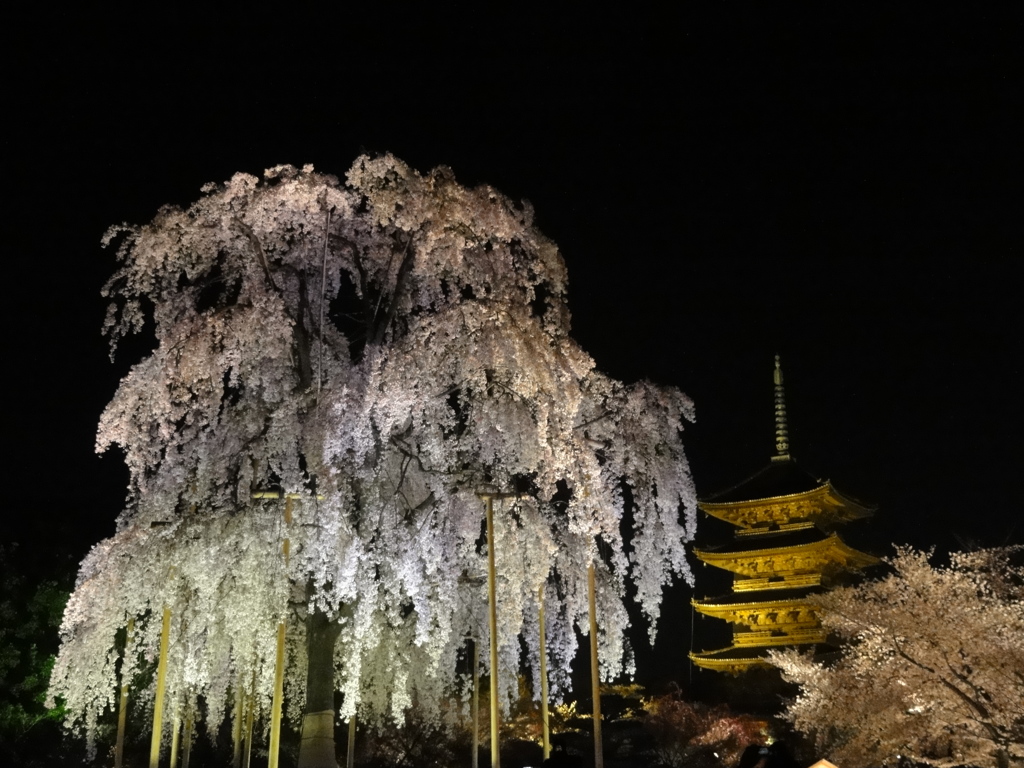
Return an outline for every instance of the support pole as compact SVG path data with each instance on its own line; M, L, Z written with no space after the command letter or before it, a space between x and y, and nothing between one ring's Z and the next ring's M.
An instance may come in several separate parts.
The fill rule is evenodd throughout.
M471 706L472 728L472 768L479 768L479 673L479 646L478 639L474 638L472 642L473 647L472 656L472 702Z
M285 623L280 623L277 628L277 647L274 689L272 704L270 740L268 762L268 768L278 768L279 760L280 730L280 723L282 707L283 689L283 672L285 649Z
M290 494L286 499L284 514L284 521L286 526L285 535L283 542L282 550L284 557L286 569L289 563L290 549L290 540L288 536L287 526L290 526L292 522L292 512L294 499Z
M158 768L160 748L162 733L162 725L166 682L167 662L171 614L169 607L164 607L163 612L160 651L158 666L157 683L150 754L150 768Z
M348 726L346 758L346 768L354 768L354 761L355 743L357 724L356 714L354 712L348 722Z
M255 708L255 671L253 674L253 688L248 697L246 719L244 728L245 744L242 757L242 768L250 768L251 762L252 742Z
M125 670L127 662L127 656L133 640L134 630L134 617L128 620L124 653L122 658L121 673L121 683L119 695L118 726L115 748L115 768L122 768L123 764L124 743L128 700L128 681L125 675Z
M590 654L592 681L593 715L594 746L595 752L595 768L603 768L603 753L601 719L600 692L596 606L595 570L593 561L588 567L589 628L590 640Z
M150 768L158 768L159 762L159 756L162 734L162 727L166 681L167 662L171 613L169 608L165 606L163 610L160 649L158 665L157 688L154 706L154 714L150 756Z
M279 762L280 732L280 726L283 698L283 677L285 658L285 624L282 620L277 627L277 648L275 670L275 679L272 703L270 740L268 762L268 768L278 768ZM292 522L292 511L293 497L289 495L285 501L284 519L286 526ZM289 562L290 546L289 538L285 535L282 548L286 570Z
M176 768L177 764L179 745L180 724L180 719L176 713L172 720L172 735L170 757L170 768Z
M496 608L496 585L493 514L493 497L486 496L486 521L488 552L488 581L490 652L490 716L491 762L492 768L500 768L499 738L498 679L498 654Z
M545 610L545 585L541 584L538 591L539 609L538 617L539 629L540 682L543 757L546 761L549 757L551 752L548 705L548 684L546 650Z
M190 768L190 755L193 738L193 731L194 721L192 716L187 716L185 723L183 741L184 739L183 752L182 768Z
M242 742L245 696L241 682L241 676L239 676L239 681L235 693L235 716L232 731L233 752L232 759L232 768L241 768L242 750Z

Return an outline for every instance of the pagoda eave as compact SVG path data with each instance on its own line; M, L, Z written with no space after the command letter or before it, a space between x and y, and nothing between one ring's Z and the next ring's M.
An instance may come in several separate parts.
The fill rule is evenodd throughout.
M803 599L786 599L739 603L711 603L694 599L691 603L695 610L705 615L755 629L776 628L784 630L818 626L818 605Z
M703 654L690 653L689 657L694 664L699 667L719 672L736 675L755 667L769 668L773 665L764 659L756 657L746 658L716 658L707 656Z
M767 668L772 666L767 659L759 656L733 657L724 656L718 657L714 654L733 649L724 647L722 650L707 651L702 653L690 653L690 659L693 664L704 669L734 675L747 671L756 667L762 667Z
M693 663L699 667L736 674L757 666L764 667L774 666L766 657L767 652L773 648L801 646L823 646L828 643L823 629L808 630L788 635L774 635L770 637L753 637L762 633L744 633L736 636L731 646L711 651L691 652L689 657Z
M784 526L803 521L810 521L828 527L844 522L867 517L873 514L873 509L857 502L839 493L827 480L823 485L804 492L732 502L699 502L698 507L708 514L743 529L752 529Z
M819 541L787 546L731 552L716 552L694 549L694 554L705 563L734 573L743 578L756 579L760 582L766 579L797 577L819 573L828 566L837 565L846 568L860 569L880 562L877 558L849 547L834 533Z

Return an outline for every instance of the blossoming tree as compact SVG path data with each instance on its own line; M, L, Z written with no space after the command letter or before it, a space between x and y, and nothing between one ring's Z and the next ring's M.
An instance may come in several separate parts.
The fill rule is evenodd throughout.
M166 207L147 225L114 227L106 241L119 240L119 267L104 290L113 299L106 325L113 346L152 319L158 346L126 376L101 418L96 448L121 447L131 473L129 497L114 537L97 545L84 562L65 616L50 695L63 697L73 724L93 739L98 718L141 659L157 657L163 615L169 616L165 705L179 718L201 714L212 734L230 716L238 733L244 709L267 713L275 686L275 626L287 640L286 692L291 717L304 720L300 765L333 765L334 691L344 692L341 716L382 719L415 704L422 714L435 715L441 695L457 687L456 666L467 637L487 639L481 491L501 491L495 522L499 667L505 701L514 695L517 669L539 670L538 607L547 603L546 643L553 695L564 689L576 643L574 626L587 633L587 568L597 570L603 675L611 677L630 665L626 641L625 580L632 580L654 636L662 589L674 577L690 577L682 545L695 534L694 495L681 443L682 422L693 414L683 393L644 382L629 387L599 374L589 356L569 337L565 265L554 244L535 229L529 205L513 203L490 187L463 188L444 167L422 176L391 156L357 159L346 180L285 166L203 187L204 197L186 209ZM131 620L132 630L122 662L112 650L115 634Z
M934 567L926 554L905 547L888 561L894 570L887 578L819 595L826 626L849 642L839 662L825 667L794 650L772 653L785 678L800 685L802 690L785 714L798 730L814 734L819 749L829 753L837 764L854 766L886 764L901 756L936 765L1006 766L1024 757L1024 570L1019 564L1020 549L992 549L952 555L949 567Z

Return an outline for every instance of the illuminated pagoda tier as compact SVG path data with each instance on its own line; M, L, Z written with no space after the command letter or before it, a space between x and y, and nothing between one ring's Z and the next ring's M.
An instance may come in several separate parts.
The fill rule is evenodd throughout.
M733 644L718 650L690 653L691 660L699 667L736 674L756 666L768 666L766 652L780 646L822 646L827 642L813 595L861 569L880 561L847 545L836 530L845 523L870 516L874 509L838 492L828 480L819 480L802 470L789 454L788 432L781 367L776 356L775 385L776 453L767 466L737 486L698 503L705 513L735 526L734 540L725 545L694 550L704 563L733 573L732 592L724 596L691 601L698 612L733 624Z

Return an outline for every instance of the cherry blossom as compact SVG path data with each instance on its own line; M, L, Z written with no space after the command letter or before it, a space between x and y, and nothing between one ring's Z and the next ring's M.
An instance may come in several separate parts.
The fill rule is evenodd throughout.
M882 579L828 592L818 597L824 610L824 624L849 643L835 664L822 665L792 649L772 654L786 678L801 685L802 689L785 714L797 729L814 734L820 750L839 765L895 764L899 755L935 765L1003 766L1024 759L1024 576L1019 549L990 549L952 555L949 566L932 566L928 554L903 547L888 561L894 572Z

